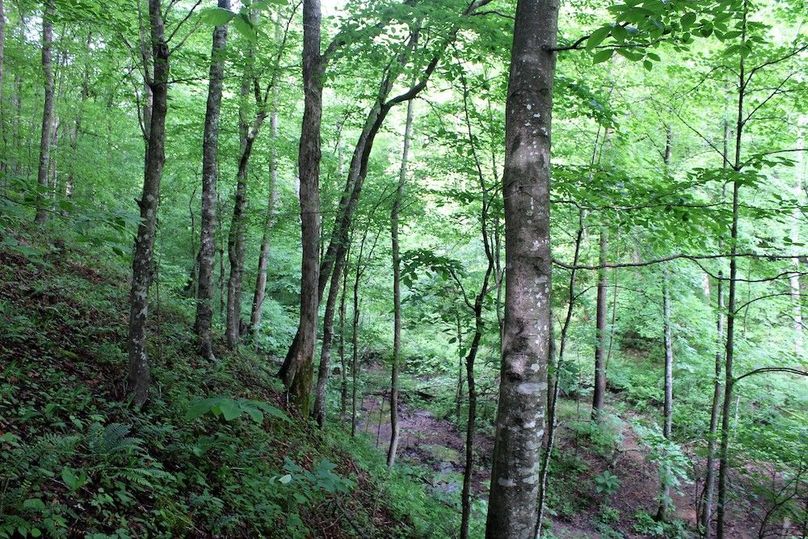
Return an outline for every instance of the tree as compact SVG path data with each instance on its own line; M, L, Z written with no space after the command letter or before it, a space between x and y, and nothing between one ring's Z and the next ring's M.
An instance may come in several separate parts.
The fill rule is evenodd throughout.
M208 92L203 139L202 186L202 201L197 299L196 328L200 356L209 359L213 359L211 324L213 313L213 276L216 247L215 243L218 165L218 138L224 74L225 53L227 41L227 23L215 27L213 31ZM225 10L230 10L230 0L218 0L218 8Z
M506 147L504 176L506 276L505 320L498 406L486 537L529 538L535 533L539 487L539 466L544 422L547 367L549 359L551 262L549 215L550 141L558 4L544 0L519 0L516 11L506 113Z
M407 106L402 155L398 181L390 216L393 281L393 311L394 317L393 340L393 353L391 371L390 400L390 413L391 437L387 453L387 466L392 467L395 463L400 427L398 419L399 385L399 376L401 357L401 325L402 321L400 279L401 260L399 242L399 217L407 176L407 169L413 120L413 101L409 100Z
M54 98L54 77L52 63L53 29L52 22L55 9L53 0L45 0L42 21L42 38L41 61L44 78L44 99L41 129L39 159L37 181L37 208L35 220L37 224L42 224L47 220L48 212L46 206L45 197L49 187L48 175L49 171L51 147L53 132Z
M140 209L140 220L134 245L130 299L127 390L135 406L142 406L147 399L150 380L150 371L146 341L146 329L149 306L148 297L152 274L152 261L160 193L160 186L165 158L165 123L168 103L169 51L165 36L161 0L148 0L152 65L144 64L143 68L147 86L151 95L148 117L149 121L146 133L146 147L144 181L141 198L137 202Z
M606 388L606 360L608 333L607 328L607 318L608 314L607 299L608 288L606 263L607 259L607 230L602 227L600 231L599 250L599 263L601 267L598 271L597 292L596 325L595 370L592 412L592 421L597 420L602 413Z
M280 372L281 377L297 408L303 417L308 416L312 374L312 359L317 329L319 265L320 208L319 187L320 157L320 130L322 110L323 66L320 48L321 9L319 0L304 0L303 7L304 41L303 50L304 113L300 142L298 163L300 183L300 209L302 242L303 250L301 268L299 333L300 337L300 347Z

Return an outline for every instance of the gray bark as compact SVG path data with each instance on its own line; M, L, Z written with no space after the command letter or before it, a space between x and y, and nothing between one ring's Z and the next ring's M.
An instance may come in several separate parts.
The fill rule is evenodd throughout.
M670 439L672 432L673 390L673 358L670 303L670 294L667 279L667 273L663 277L663 326L665 357L664 368L664 389L663 412L663 434L666 439ZM657 517L658 521L667 521L671 510L670 495L670 487L666 482L662 481Z
M730 421L734 382L733 370L736 311L737 261L739 222L739 211L740 207L739 196L740 183L736 173L732 183L732 219L730 243L730 258L726 336L725 365L725 382L724 399L722 407L721 437L719 455L717 514L717 539L724 539L727 495L727 477L729 466ZM747 83L744 55L740 55L739 64L738 92L735 140L735 152L733 168L737 174L742 168L741 161L742 141L744 125L744 103ZM740 42L742 46L746 46L747 30L748 2L744 0L741 27L742 32Z
M401 309L400 274L399 217L407 176L407 169L413 120L413 100L408 101L403 144L402 157L399 174L399 179L391 211L391 241L393 276L393 311L394 315L393 352L391 371L390 402L391 437L387 453L387 467L392 468L395 463L400 431L400 427L398 419L399 384L402 315Z
M718 423L720 419L721 402L723 391L723 385L721 375L724 359L722 351L724 344L724 306L723 271L719 269L716 287L716 346L714 366L713 393L711 408L707 453L705 482L703 502L699 512L701 530L705 539L710 539L712 535L712 517L714 506L715 484L715 466ZM722 168L726 168L728 151L728 126L726 118L723 123L723 151ZM724 202L726 186L722 186L721 201ZM723 244L719 238L719 250Z
M300 206L302 242L301 287L300 295L299 346L297 350L291 349L280 375L293 398L295 405L304 417L308 417L312 374L312 363L317 330L317 314L320 297L318 291L319 273L320 201L319 197L320 147L320 135L322 108L322 90L323 62L320 53L321 13L320 0L304 0L303 9L304 34L303 43L303 72L305 103L299 150Z
M603 408L606 389L606 359L608 334L607 329L607 317L608 313L607 298L608 287L607 276L607 269L604 267L607 261L607 230L603 226L600 231L599 246L599 262L597 290L596 328L595 364L592 412L592 420L598 420Z
M132 281L131 285L128 348L128 372L127 389L135 406L141 406L147 399L150 380L150 371L146 346L146 325L148 313L148 295L151 278L153 253L161 180L165 156L165 126L169 70L169 53L166 41L160 0L149 0L149 14L153 63L152 75L148 78L147 83L153 95L146 150L143 192L138 204L140 209L140 221L134 246Z
M202 181L200 243L197 293L196 328L199 355L209 360L214 360L212 342L213 292L213 278L216 248L218 160L218 140L227 38L227 25L221 25L214 28L212 36L211 57L209 72L209 81L202 149ZM230 0L218 0L218 7L230 10Z
M549 213L550 145L553 82L557 31L558 3L553 0L519 0L517 4L506 111L506 144L503 194L505 203L506 285L504 338L492 473L486 530L486 537L532 538L535 531L540 483L539 470L545 415L550 339L550 303L551 263Z
M270 141L269 164L269 183L267 207L259 255L258 268L250 320L250 330L254 335L261 323L263 303L265 298L270 244L270 233L275 224L277 199L278 154L277 150L278 138L278 96L277 87L273 81L270 108ZM275 25L275 40L279 43L285 43L284 36L281 29L281 21L280 16Z
M51 143L53 134L54 80L52 62L52 53L53 35L52 20L55 8L53 0L45 0L42 21L42 38L41 61L44 79L44 100L42 117L37 185L37 206L35 222L42 225L47 219L48 215L45 198L49 188L48 177Z

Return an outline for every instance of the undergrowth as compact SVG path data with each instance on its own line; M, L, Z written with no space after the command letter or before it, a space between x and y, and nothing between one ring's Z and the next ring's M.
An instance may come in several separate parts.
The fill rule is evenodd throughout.
M35 238L5 236L0 247L0 477L0 536L168 537L172 536L373 537L450 537L457 518L449 508L435 503L405 469L388 473L381 456L363 439L353 439L335 425L324 432L284 411L282 390L273 374L277 365L245 348L235 355L220 354L218 363L203 362L193 354L192 304L165 292L153 302L150 340L154 382L151 398L144 410L134 412L120 396L126 361L127 280L124 269L95 259L71 246L38 242Z

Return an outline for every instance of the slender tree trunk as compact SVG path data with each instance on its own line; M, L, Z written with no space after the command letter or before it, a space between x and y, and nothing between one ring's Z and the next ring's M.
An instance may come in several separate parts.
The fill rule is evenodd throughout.
M320 142L320 131L322 108L322 89L323 63L320 51L321 8L319 0L304 0L303 9L304 28L303 61L303 70L305 105L299 152L300 204L303 255L302 253L299 335L299 348L291 349L280 375L293 398L295 405L304 417L308 417L312 372L312 362L317 330L317 314L320 295L318 291L319 272L320 202L319 196Z
M789 275L789 283L793 307L794 345L795 355L798 360L803 359L805 353L803 343L803 319L801 307L801 292L799 268L800 262L799 258L794 258L795 272ZM795 169L795 176L794 195L797 205L792 211L792 220L790 237L793 244L798 245L800 241L800 224L802 220L801 206L806 159L803 152L799 152ZM796 147L805 149L805 139L803 132L806 128L804 117L798 126L799 134Z
M153 74L148 82L153 95L147 144L143 191L138 204L140 208L140 221L134 246L132 282L131 286L128 349L129 370L127 388L135 406L141 406L147 399L150 380L150 371L146 346L146 325L148 313L148 292L151 279L153 252L160 192L160 184L165 156L165 126L169 69L169 53L165 38L160 0L149 0L149 10L153 63Z
M719 270L716 288L717 294L717 315L716 319L717 345L715 356L714 380L713 384L714 388L712 401L708 439L704 500L700 515L704 538L709 539L712 535L712 517L715 486L715 456L716 437L720 415L720 406L723 389L721 373L724 358L722 353L723 343L723 320L724 316L723 289L723 273Z
M413 120L413 100L409 100L407 108L402 155L398 184L391 211L391 236L393 279L393 311L394 315L393 352L391 371L390 402L391 437L387 454L387 467L392 468L395 463L396 455L400 432L400 427L398 418L399 384L402 315L401 308L400 275L399 216L407 177L407 168Z
M719 269L716 287L716 345L714 369L713 392L708 439L704 498L700 513L700 525L703 531L704 539L710 539L712 535L712 516L714 505L715 481L715 467L717 432L720 418L721 401L723 390L721 374L724 359L722 351L724 347L724 311L723 271ZM722 168L726 168L728 152L728 126L726 118L723 123L723 151ZM722 186L721 201L724 202L726 186ZM723 245L719 239L719 248Z
M541 539L543 527L544 512L546 504L547 495L546 491L550 465L555 438L556 428L557 404L560 391L560 373L562 368L568 333L574 308L575 297L575 281L577 273L576 268L580 255L580 249L584 233L584 214L582 210L579 214L579 223L576 235L573 262L568 285L567 309L559 340L558 353L552 369L552 377L548 376L551 382L548 403L548 415L546 441L540 472L540 489L538 509L538 517L535 530L535 536ZM550 356L553 361L555 354L554 340L551 339L551 349Z
M669 281L667 271L663 270L662 282L663 302L663 330L665 355L664 370L663 432L663 436L667 439L671 439L672 429L673 397L673 357L670 303ZM671 507L670 494L670 486L660 474L660 498L656 517L658 521L667 521ZM663 163L666 175L668 173L672 149L672 127L666 126L666 142L663 157Z
M607 279L607 271L605 267L607 260L607 231L603 226L600 231L599 248L599 262L597 292L596 323L595 372L592 411L591 417L593 421L598 420L603 410L606 387L606 366L607 340L608 336L607 325L608 308L607 301L608 286Z
M0 0L0 131L2 131L3 145L3 156L0 162L0 173L5 172L8 166L7 160L8 156L7 136L7 132L5 124L5 112L6 110L3 97L4 97L3 89L4 77L4 56L5 34L5 16L3 0Z
M352 381L351 426L351 436L354 437L356 433L357 419L358 391L359 358L358 349L358 331L360 316L359 287L361 275L360 270L360 266L361 260L358 260L356 265L352 299L353 300L352 319L352 364L351 371Z
M673 395L673 358L670 303L670 294L667 279L667 273L663 277L663 326L665 357L664 376L663 430L663 434L666 439L671 439L672 429ZM658 521L667 521L671 507L670 496L670 486L660 475L661 483L661 489L657 517Z
M347 368L345 350L345 328L346 306L346 301L348 278L348 266L350 262L350 247L346 255L346 268L343 272L342 285L342 291L340 296L339 317L339 323L340 329L338 345L338 353L340 358L341 370L341 401L340 412L341 418L344 422L347 413L348 395L348 385Z
M317 422L321 428L325 423L327 405L326 398L327 385L330 372L330 362L333 337L333 324L337 299L340 291L340 285L345 259L336 261L338 262L331 276L331 281L323 321L323 332L320 363L318 369L318 376L315 393L314 415Z
M196 329L199 355L210 360L214 359L212 343L213 291L213 278L216 248L217 203L218 157L218 140L227 38L227 24L214 27L212 39L208 94L203 137L202 190L199 263L197 292ZM218 0L218 8L230 10L230 0Z
M458 313L455 314L457 344L458 366L458 377L456 389L455 416L458 422L460 421L461 409L463 397L464 383L464 376L463 372L464 368L463 347L463 338L460 317Z
M740 54L739 67L739 78L735 143L734 176L732 184L732 218L730 248L730 260L725 362L725 383L724 400L722 408L721 439L719 453L718 493L717 508L717 539L724 539L727 495L727 477L729 465L730 420L734 381L733 368L736 309L737 263L739 216L739 195L740 183L737 175L741 170L741 153L744 122L744 102L747 80L746 76L744 56ZM742 46L746 45L748 2L744 0L741 27L742 34L740 42Z
M270 233L275 224L276 216L278 168L277 164L278 154L277 150L278 138L278 97L277 86L273 83L270 107L270 141L269 164L269 183L267 207L260 249L255 289L253 299L250 321L250 330L254 335L258 330L262 317L262 308L265 297L270 243ZM275 25L275 36L276 42L281 43L283 39L279 20Z
M278 134L278 119L276 105L273 103L270 119L271 143L269 162L269 190L266 215L260 249L257 274L250 321L251 332L257 332L262 320L262 309L265 298L270 245L270 233L275 224L277 196L277 151L276 147ZM273 96L273 101L276 101L276 96Z
M64 196L67 201L71 200L73 195L75 183L75 164L78 160L78 143L83 117L84 107L89 94L90 60L86 59L84 67L79 102L72 132L70 136L70 150L72 162L68 168L68 174L64 189ZM86 42L86 46L89 51L92 41L92 32L88 32ZM63 214L68 213L65 210Z
M247 196L248 167L253 145L257 132L252 130L247 119L247 105L254 81L254 51L251 47L247 53L240 94L241 100L239 111L239 128L241 141L233 212L229 230L227 247L230 270L227 283L227 296L225 326L225 339L227 347L234 351L238 346L240 339L242 289L245 249L245 239Z
M506 112L506 145L503 193L505 204L506 277L505 322L498 408L486 533L487 538L506 537L512 539L533 538L537 518L540 458L544 427L550 340L550 300L551 266L549 212L550 146L553 77L555 69L558 5L554 0L519 0L517 4Z
M53 0L45 0L43 9L42 26L42 39L41 60L44 79L44 103L43 107L38 174L36 223L42 224L46 221L48 216L45 198L48 188L48 175L50 160L50 152L53 127L54 92L54 79L52 63L52 52L53 36L52 19L54 15L55 8Z

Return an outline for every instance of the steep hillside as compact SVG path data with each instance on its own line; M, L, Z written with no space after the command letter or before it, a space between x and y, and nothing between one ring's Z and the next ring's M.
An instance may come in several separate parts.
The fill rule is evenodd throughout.
M351 439L337 428L323 432L306 422L286 414L273 366L245 348L237 355L220 354L220 362L208 365L195 357L188 306L179 300L155 303L151 355L154 365L154 395L144 410L135 413L121 399L126 360L125 353L127 280L123 271L61 244L40 246L34 239L5 237L0 254L0 536L73 536L112 537L159 536L387 537L448 536L454 517L441 504L431 504L422 487L409 480L404 472L388 475L381 459L364 441Z

